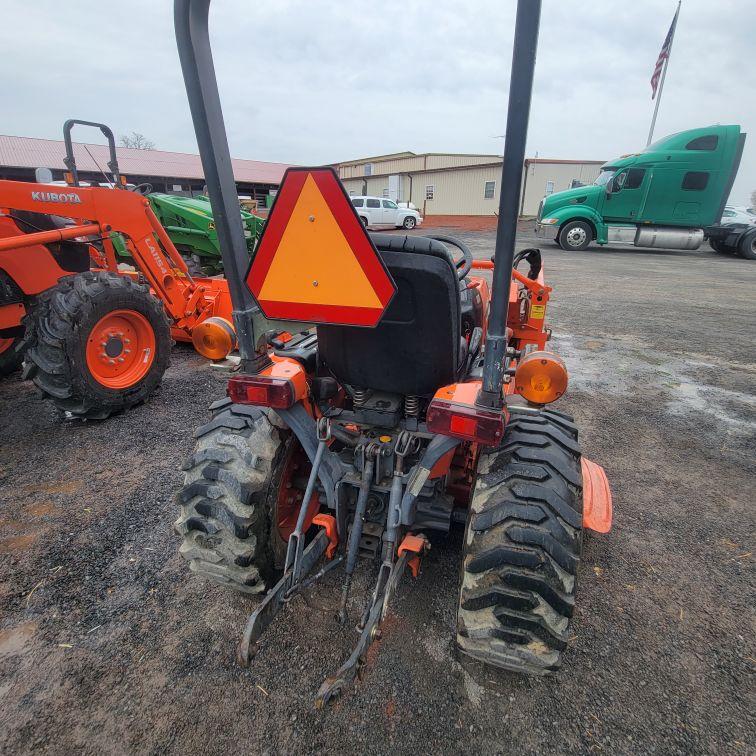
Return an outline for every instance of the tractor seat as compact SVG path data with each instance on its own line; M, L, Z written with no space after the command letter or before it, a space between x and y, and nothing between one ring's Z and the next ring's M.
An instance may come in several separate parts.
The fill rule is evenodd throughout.
M440 387L456 381L465 362L461 347L460 286L455 265L447 248L440 242L424 237L371 233L371 237L398 290L376 328L324 325L317 326L319 363L340 382L351 386L404 395L430 396Z

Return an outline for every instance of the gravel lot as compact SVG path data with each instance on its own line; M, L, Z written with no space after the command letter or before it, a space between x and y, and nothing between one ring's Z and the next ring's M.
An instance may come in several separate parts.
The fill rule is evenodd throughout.
M547 280L555 287L549 318L556 348L569 362L572 388L557 407L577 416L584 452L607 468L615 496L615 525L610 535L587 538L574 632L562 671L548 679L526 679L460 664L452 649L461 532L436 540L418 581L406 580L361 681L327 712L314 711L311 701L322 679L344 660L356 636L330 619L339 592L336 575L304 599L298 598L271 629L251 670L240 670L233 661L234 645L256 600L226 592L191 577L177 554L174 498L195 427L205 421L207 404L224 393L224 378L187 347L176 347L162 388L149 404L100 424L62 424L30 385L13 378L0 383L0 751L4 753L222 753L226 752L277 753L754 753L754 512L756 428L756 263L714 254L616 249L567 254L543 243ZM493 232L461 232L481 257L492 253ZM364 565L353 593L352 617L371 577ZM525 228L520 246L535 241Z

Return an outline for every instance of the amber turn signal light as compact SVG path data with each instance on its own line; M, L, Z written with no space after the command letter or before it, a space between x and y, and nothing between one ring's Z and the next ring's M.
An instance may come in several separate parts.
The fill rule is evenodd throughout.
M232 324L224 318L214 316L203 321L192 330L192 342L197 352L206 358L212 360L222 360L232 351L236 348L237 344L236 334Z
M552 352L540 351L533 351L526 356L516 365L515 378L515 391L531 403L541 405L553 402L562 396L566 390L568 382L568 376L566 367L562 359Z

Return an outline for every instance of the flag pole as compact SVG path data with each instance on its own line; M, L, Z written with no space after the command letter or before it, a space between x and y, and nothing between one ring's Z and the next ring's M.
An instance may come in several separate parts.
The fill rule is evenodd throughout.
M676 26L679 16L679 12L681 5L681 0L678 0L678 8L675 15L673 31L667 55L664 61L664 66L656 98L656 102L651 123L647 141L647 146L651 144L656 122L664 85L666 74L670 59L672 47L676 30Z

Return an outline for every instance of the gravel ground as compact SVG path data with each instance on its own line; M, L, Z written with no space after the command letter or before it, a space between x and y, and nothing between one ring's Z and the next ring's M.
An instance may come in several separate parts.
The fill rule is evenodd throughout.
M160 391L149 404L100 424L62 424L31 386L12 378L0 384L0 751L67 753L312 753L754 753L754 516L756 413L756 263L703 253L610 249L569 254L543 245L547 278L555 289L549 314L556 348L569 362L572 387L558 407L577 416L584 452L607 468L616 500L613 532L587 538L573 635L561 672L547 679L527 679L461 664L452 650L461 532L436 539L418 580L404 583L385 626L384 639L372 649L364 678L325 713L313 710L312 699L323 677L344 660L357 636L330 619L339 592L336 575L306 598L297 598L271 628L251 669L242 671L233 661L234 645L255 602L194 579L179 559L172 529L181 462L192 447L191 431L205 420L207 404L224 393L224 377L186 347L177 347ZM491 254L492 232L462 232L480 256ZM372 577L363 565L353 593L352 617ZM525 228L520 247L534 242Z

